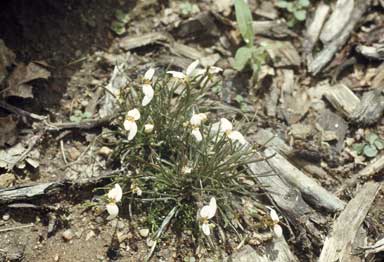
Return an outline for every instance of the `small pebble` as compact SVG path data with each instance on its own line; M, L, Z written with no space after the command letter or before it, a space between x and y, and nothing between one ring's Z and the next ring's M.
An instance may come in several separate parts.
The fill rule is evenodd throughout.
M6 221L10 219L10 215L7 213L3 215L2 218L5 222Z
M146 237L149 235L149 229L145 229L147 228L143 229L140 229L139 232L140 235L145 238Z
M95 220L96 222L96 223L100 224L104 223L104 219L102 217L98 216L98 218L97 216Z
M57 253L54 258L54 260L55 262L59 261L59 255Z
M62 236L65 241L69 241L73 239L74 235L72 231L73 230L67 229L69 230L65 230L62 234Z
M94 231L92 231L92 230L88 232L85 239L87 241L96 235Z
M111 148L104 146L100 148L98 152L99 155L104 157L108 157L112 154L113 150Z

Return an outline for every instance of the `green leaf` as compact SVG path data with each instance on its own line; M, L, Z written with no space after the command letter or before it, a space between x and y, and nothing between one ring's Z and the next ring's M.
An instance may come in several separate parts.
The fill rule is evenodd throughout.
M374 142L374 146L379 150L380 150L384 149L384 141L380 139L376 139Z
M243 70L251 58L252 56L253 48L250 48L245 46L238 49L235 55L235 59L234 68L239 71Z
M365 156L372 158L375 157L378 153L378 151L375 146L368 144L366 146L365 144L363 151Z
M84 112L83 114L83 118L87 118L85 119L90 118L92 117L92 114L89 112Z
M113 21L110 28L112 31L118 35L121 35L125 33L126 32L125 23L123 23L119 21L115 20L117 21Z
M353 144L352 147L353 151L355 151L357 155L361 155L363 153L363 149L365 145L366 144L360 143L355 143L357 144Z
M304 21L306 18L306 10L298 10L293 13L295 17L298 21Z
M375 141L375 140L379 139L378 135L374 133L370 133L366 135L365 139L369 144L373 145Z
M310 5L310 1L308 0L299 0L298 2L301 7L308 7Z
M293 3L292 2L288 2L287 5L286 9L290 12L293 13L295 10L296 12L296 9Z
M236 18L240 32L244 40L248 46L253 46L253 41L254 37L252 25L252 20L253 22L251 11L248 5L243 1L245 0L235 0L235 8Z
M275 5L280 8L287 8L288 4L288 2L283 0L280 0L276 2Z

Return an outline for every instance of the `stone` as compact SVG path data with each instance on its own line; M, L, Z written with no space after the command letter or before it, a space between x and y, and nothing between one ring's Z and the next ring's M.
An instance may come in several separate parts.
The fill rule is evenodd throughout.
M16 180L16 178L14 174L10 173L7 173L0 175L0 188L4 187L8 187L12 185Z
M149 235L149 229L145 228L144 229L140 229L139 231L140 237L141 235L144 239L145 238Z
M65 230L62 234L62 236L65 241L69 241L73 239L74 235L71 229L69 229Z

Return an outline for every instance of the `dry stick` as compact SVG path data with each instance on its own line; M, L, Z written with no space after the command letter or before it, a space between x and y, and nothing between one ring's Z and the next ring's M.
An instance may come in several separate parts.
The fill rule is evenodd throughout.
M342 32L340 32L338 36L331 41L331 42L326 44L323 49L314 59L308 66L309 72L315 75L319 73L332 59L338 50L346 43L354 29L356 25L359 21L365 12L371 1L363 0L356 0L355 3L355 7L352 12L351 17L349 21Z
M35 135L30 139L28 148L25 150L24 151L16 161L10 165L8 169L11 170L13 169L15 165L21 161L22 161L26 158L28 154L33 148L41 138L44 134L43 130L42 132L41 130L39 133Z
M3 101L0 101L0 107L1 107L15 114L20 116L27 117L37 120L41 121L47 119L47 116L43 116L28 112L19 108L9 104Z
M334 223L333 228L326 239L318 262L341 261L339 262L345 262L352 261L350 255L352 247L352 244L360 227L374 200L376 195L381 188L381 184L377 182L367 182L354 198L350 201Z
M31 227L35 226L32 224L28 225L25 225L14 227L2 229L0 229L0 233L6 232L10 231L17 230L25 228Z
M86 120L78 122L74 122L54 123L46 123L46 125L45 130L50 131L57 131L69 129L89 129L101 126L110 122L114 119L119 116L120 113L114 113L114 114L101 118L96 119Z
M92 184L98 184L105 181L109 180L112 176L120 173L124 171L124 169L121 169L109 172L108 172L102 176L94 178L85 179L77 181L62 180L62 181L44 183L33 185L28 185L12 187L13 188L0 189L0 205L3 204L19 201L30 201L33 199L44 196L53 195L62 192L62 190L66 189L70 187L86 187Z
M278 172L281 178L282 177L301 191L305 200L309 202L314 206L318 207L323 208L331 212L335 212L341 210L345 207L345 203L330 192L326 190L315 181L311 178L307 176L294 166L282 156L278 153L272 149L266 149L264 152L268 155L275 155L268 161Z
M359 172L355 174L350 178L348 180L344 181L343 185L337 190L337 194L341 194L344 191L349 187L355 186L360 178L364 178L367 179L379 173L384 167L384 155L380 155L382 156L379 156L372 162L364 168Z

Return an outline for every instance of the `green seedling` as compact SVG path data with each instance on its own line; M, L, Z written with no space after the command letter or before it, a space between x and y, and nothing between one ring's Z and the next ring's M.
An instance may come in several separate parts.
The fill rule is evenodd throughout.
M73 122L80 122L84 120L88 119L92 117L91 113L87 112L83 112L80 110L74 110L73 114L70 117L70 121Z
M384 149L384 140L381 139L377 134L373 133L369 133L364 139L364 142L360 143L354 143L352 147L355 152L359 155L363 155L369 158L373 158L374 157L383 149Z
M299 22L305 21L307 14L307 10L306 10L310 5L310 1L308 0L295 0L291 1L285 0L279 0L276 2L276 6L282 9L284 9L289 12L288 19L288 23L287 21L288 26L292 27L296 25Z

